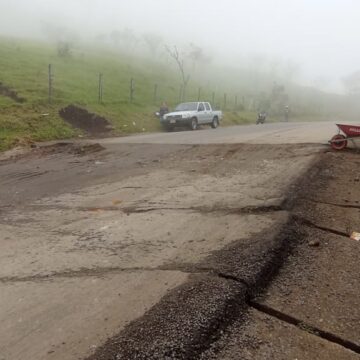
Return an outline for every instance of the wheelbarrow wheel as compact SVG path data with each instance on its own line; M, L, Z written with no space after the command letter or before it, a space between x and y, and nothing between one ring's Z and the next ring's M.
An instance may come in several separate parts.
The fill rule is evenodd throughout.
M347 140L345 136L340 134L336 134L338 135L334 135L331 140L331 147L335 150L341 150L347 147Z

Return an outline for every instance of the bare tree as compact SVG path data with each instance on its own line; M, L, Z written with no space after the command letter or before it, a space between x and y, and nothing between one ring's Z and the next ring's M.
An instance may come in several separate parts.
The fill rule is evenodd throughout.
M153 33L147 33L143 35L143 39L149 50L152 57L154 57L157 55L158 49L162 42L162 40L161 36L158 35Z
M284 72L283 70L285 81L290 82L292 82L300 73L300 65L296 63L289 60L288 60L284 67Z
M121 32L120 37L120 41L121 41L124 48L127 52L132 53L135 49L137 46L139 42L139 38L137 37L132 29L126 28Z
M42 24L42 29L44 33L50 41L55 42L57 45L58 57L67 57L71 55L71 50L76 47L79 42L80 42L80 38L78 34L72 30L68 28L54 25L50 23L44 22Z
M199 64L204 64L202 65L209 64L211 61L211 57L206 55L204 52L204 50L200 47L190 42L189 46L189 50L188 57L191 61L193 70L197 70L196 69Z
M181 99L183 101L184 101L186 92L186 89L190 79L190 75L185 73L184 65L184 61L182 57L180 55L178 50L176 46L172 49L168 46L166 44L165 48L169 55L176 63L178 67L179 71L181 75L182 84Z
M356 94L360 94L360 71L356 71L356 72L350 74L342 79L343 86L344 86L348 93L353 95Z
M59 41L57 45L57 51L58 57L63 57L63 58L67 57L71 57L72 44L69 42L63 41Z
M110 35L110 37L115 46L118 47L121 41L122 33L118 30L113 30Z

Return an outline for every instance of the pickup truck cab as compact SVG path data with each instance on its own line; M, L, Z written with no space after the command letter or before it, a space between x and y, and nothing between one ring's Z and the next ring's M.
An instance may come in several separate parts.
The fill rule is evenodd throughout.
M211 104L208 102L188 102L186 103L182 103L177 106L173 112L168 113L163 116L160 120L162 124L167 130L171 130L177 126L189 126L192 130L196 130L199 125L204 125L206 124L211 125L212 128L217 128L222 118L222 112L213 110Z

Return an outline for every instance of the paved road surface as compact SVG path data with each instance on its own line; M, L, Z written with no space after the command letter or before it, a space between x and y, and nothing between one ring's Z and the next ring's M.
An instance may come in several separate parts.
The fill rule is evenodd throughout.
M297 143L326 143L333 135L337 133L337 126L332 122L309 122L305 123L272 123L261 125L253 125L226 127L220 127L214 130L207 127L197 131L178 131L170 133L159 133L107 139L103 140L102 143L107 144L132 143L147 143L170 144L209 144L232 143L274 144Z
M243 249L250 248L249 239L257 232L282 225L287 219L286 211L265 211L281 204L290 186L311 164L314 156L321 147L317 145L278 145L284 143L325 143L336 130L332 123L283 123L225 128L214 130L184 131L99 140L106 149L97 153L83 154L71 145L51 148L43 152L38 149L18 160L0 162L0 264L0 356L7 360L78 359L89 354L109 337L120 331L129 322L141 316L173 288L187 281L189 274L185 269L205 262L209 255L235 241L243 242Z

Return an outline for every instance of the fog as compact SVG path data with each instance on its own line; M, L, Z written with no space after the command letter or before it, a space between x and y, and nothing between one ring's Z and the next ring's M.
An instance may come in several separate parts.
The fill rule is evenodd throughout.
M65 27L77 33L84 41L92 39L101 34L109 34L113 31L128 28L139 34L148 33L158 33L168 45L194 43L203 48L211 55L214 61L235 67L242 62L257 59L259 65L264 58L267 62L289 64L294 69L299 83L318 87L328 91L343 92L342 78L360 69L360 49L357 45L359 30L360 2L356 0L251 0L246 1L236 0L126 0L11 0L0 0L0 34L24 37L44 38L44 23Z

